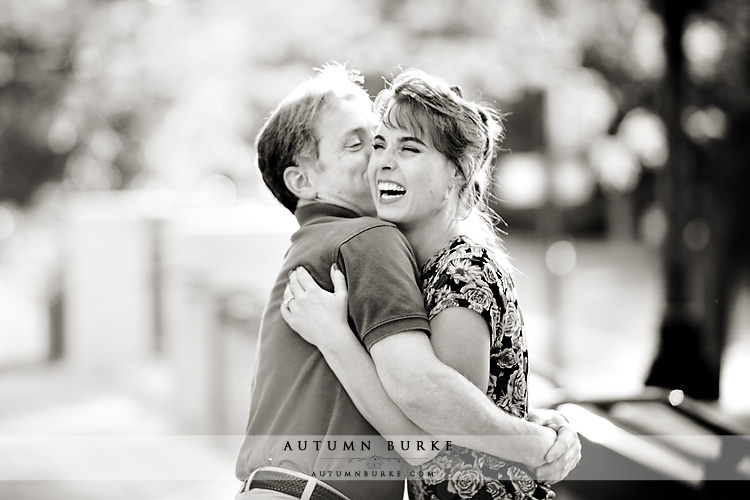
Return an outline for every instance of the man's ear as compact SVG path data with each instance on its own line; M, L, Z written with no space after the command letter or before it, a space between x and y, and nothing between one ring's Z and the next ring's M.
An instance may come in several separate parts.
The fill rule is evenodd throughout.
M287 167L284 171L283 176L284 182L287 188L296 196L300 199L310 200L318 196L309 174L309 170L295 165Z

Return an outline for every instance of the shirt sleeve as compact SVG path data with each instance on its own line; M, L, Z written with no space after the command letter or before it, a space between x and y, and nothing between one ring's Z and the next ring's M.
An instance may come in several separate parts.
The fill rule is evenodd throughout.
M414 330L430 332L422 295L417 282L418 271L414 255L406 239L394 226L383 225L369 228L359 233L341 245L337 261L346 275L349 298L349 314L355 330L368 350L375 342L395 333Z

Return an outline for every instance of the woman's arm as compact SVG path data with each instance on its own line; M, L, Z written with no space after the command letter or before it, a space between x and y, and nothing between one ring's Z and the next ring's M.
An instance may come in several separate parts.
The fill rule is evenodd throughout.
M345 279L341 272L331 272L334 289L333 295L319 288L307 271L301 269L290 274L290 283L284 297L296 297L282 306L281 313L286 322L307 341L316 345L361 414L382 435L389 440L428 439L437 441L411 421L389 397L379 378L373 361L357 337L350 329L347 322L347 295ZM444 445L443 441L423 451L415 451L417 446L410 446L408 456L402 457L412 465L418 465L436 456Z
M436 356L444 363L459 372L481 390L486 393L489 383L490 359L490 331L486 320L478 313L465 307L451 307L441 311L430 320L430 327L432 334L430 339Z
M493 405L485 395L488 369L475 370L467 366L463 373L476 380L474 385L485 385L481 391L436 357L429 339L421 332L403 333L388 337L376 343L370 357L348 326L346 310L347 299L345 277L337 270L331 270L335 290L333 294L321 289L303 267L290 275L289 296L294 292L295 299L282 308L282 317L305 339L318 347L363 416L385 437L398 435L419 436L429 435L421 427L432 430L433 436L453 436L456 444L476 449L535 467L544 464L549 472L538 479L553 482L561 480L578 462L571 459L571 453L560 452L554 462L544 455L554 441L556 445L562 443L552 430L509 415ZM562 444L575 455L581 447L577 440L566 439ZM409 463L418 463L430 458L433 454L417 460L409 456ZM451 315L444 315L441 321L451 319ZM380 362L376 365L373 360L376 354ZM413 415L418 427L407 415ZM471 376L470 371L484 376ZM446 348L445 356L453 349Z

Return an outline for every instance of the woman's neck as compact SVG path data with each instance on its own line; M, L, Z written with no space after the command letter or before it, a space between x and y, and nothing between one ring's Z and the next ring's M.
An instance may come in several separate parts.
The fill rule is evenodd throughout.
M420 268L426 264L439 250L449 243L452 239L461 234L459 226L455 220L448 221L438 220L434 220L429 222L421 222L417 224L404 226L398 226L411 245L416 257L417 263Z

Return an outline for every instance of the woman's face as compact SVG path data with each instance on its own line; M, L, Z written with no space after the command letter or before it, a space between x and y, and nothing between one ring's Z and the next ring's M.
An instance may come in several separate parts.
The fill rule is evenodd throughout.
M447 203L455 203L455 197L449 197L450 202L445 198L451 186L458 183L456 166L446 157L435 148L428 137L419 137L412 131L380 123L373 142L373 149L368 168L369 181L379 218L392 222L403 228L415 224L423 224L439 215L445 218Z

